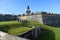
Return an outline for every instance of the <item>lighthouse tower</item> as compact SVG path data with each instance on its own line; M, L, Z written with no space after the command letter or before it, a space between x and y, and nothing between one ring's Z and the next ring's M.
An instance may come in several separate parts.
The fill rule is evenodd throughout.
M29 6L27 6L26 13L28 16L31 12Z

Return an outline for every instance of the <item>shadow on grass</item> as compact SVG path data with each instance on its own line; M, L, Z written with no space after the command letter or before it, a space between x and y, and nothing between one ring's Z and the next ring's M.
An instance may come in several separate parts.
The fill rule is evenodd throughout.
M0 29L0 31L6 32L7 33L10 28L8 25L4 25L6 26L1 26Z
M42 33L34 40L55 40L55 33L53 32L44 32L46 33Z

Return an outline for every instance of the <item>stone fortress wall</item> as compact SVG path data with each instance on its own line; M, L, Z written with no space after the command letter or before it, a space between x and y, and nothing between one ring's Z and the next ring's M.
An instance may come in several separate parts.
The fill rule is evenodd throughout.
M60 21L60 14L56 14L50 13L44 12L46 13L42 12L41 15L42 13L42 17L43 23L48 25L57 26L58 25L59 27Z
M42 15L40 14L41 15L37 15L33 14L35 15L29 15L21 16L17 17L21 20L27 20L30 21L28 20L36 21L40 21L38 22L43 23L42 19Z
M37 21L43 24L52 25L56 25L54 26L59 25L60 21L60 14L56 14L44 12L35 12L35 13L28 15L22 15L18 17L20 20L20 21L23 20L28 20L29 21L30 20Z

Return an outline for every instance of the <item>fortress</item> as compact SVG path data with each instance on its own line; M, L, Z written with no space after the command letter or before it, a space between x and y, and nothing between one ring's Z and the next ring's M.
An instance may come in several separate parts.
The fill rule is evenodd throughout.
M22 15L18 16L19 21L28 20L29 21L30 20L37 21L43 24L54 26L59 26L60 22L60 14L49 13L45 12L31 12L30 8L28 7L30 6L27 6L26 13Z

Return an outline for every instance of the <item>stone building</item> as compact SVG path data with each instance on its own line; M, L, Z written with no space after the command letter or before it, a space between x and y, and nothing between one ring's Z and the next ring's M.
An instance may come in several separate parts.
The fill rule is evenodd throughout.
M43 24L55 26L60 24L60 14L56 14L44 12L31 12L30 8L28 7L30 6L27 6L26 13L23 15L18 16L19 21L26 20L30 21L29 20L37 21Z

